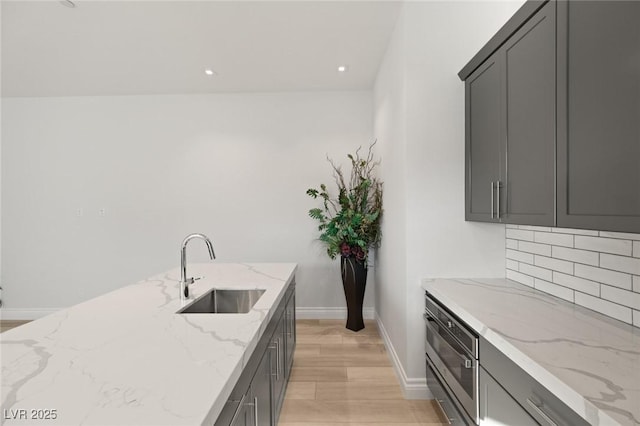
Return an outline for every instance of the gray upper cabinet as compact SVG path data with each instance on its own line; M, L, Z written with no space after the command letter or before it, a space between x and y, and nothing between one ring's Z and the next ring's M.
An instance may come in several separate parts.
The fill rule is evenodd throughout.
M504 211L505 222L515 224L543 225L554 226L555 198L555 106L556 102L555 49L555 3L549 2L506 42L504 49L504 70L506 130L506 148L505 157L506 171L504 193L505 206Z
M516 13L458 74L465 81L466 95L466 219L484 221L640 233L640 24L640 1L590 0L564 0L550 1L528 0Z
M558 226L631 232L640 232L640 1L563 1L558 4Z
M555 89L556 85L555 64L555 3L548 2L465 80L466 115L466 219L469 220L552 226L555 220Z
M468 79L465 86L466 108L466 220L489 221L497 220L495 186L500 179L501 173L501 142L504 138L502 132L500 63L496 60L496 56L492 56Z

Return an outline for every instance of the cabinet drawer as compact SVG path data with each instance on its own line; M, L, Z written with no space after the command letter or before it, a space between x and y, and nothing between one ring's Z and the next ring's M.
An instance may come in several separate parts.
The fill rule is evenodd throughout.
M539 425L517 402L512 396L481 367L479 372L480 420L480 425L494 425L498 424L503 425L534 426Z
M586 426L590 424L575 412L502 353L483 338L480 343L480 364L521 407L538 423L545 426L553 425L564 426Z

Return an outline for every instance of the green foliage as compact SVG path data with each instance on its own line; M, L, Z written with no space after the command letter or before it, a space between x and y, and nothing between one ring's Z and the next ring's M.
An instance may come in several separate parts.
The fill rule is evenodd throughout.
M306 192L311 198L322 200L322 208L314 208L309 210L309 216L319 222L318 229L320 233L319 240L324 242L327 247L327 254L333 259L339 254L343 256L353 257L366 262L370 248L378 246L381 238L380 223L382 211L382 184L375 175L374 171L381 161L374 161L372 151L375 142L370 145L365 159L360 157L360 148L353 154L346 155L351 163L351 173L347 182L341 169L331 159L327 158L333 169L333 174L337 187L337 196L331 197L325 184L320 185L320 189L310 188Z

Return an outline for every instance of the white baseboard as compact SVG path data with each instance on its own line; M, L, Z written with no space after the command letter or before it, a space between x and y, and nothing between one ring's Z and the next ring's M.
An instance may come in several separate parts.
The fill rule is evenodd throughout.
M35 320L58 311L61 309L41 308L22 309L8 308L0 308L0 319L5 320Z
M347 308L329 307L296 307L296 319L347 319ZM373 307L363 307L363 319L375 319L375 312Z
M400 361L387 332L380 318L376 314L376 319L380 333L388 353L395 372L400 384L405 399L433 399L433 396L426 383L426 378L411 378L407 377L406 373Z

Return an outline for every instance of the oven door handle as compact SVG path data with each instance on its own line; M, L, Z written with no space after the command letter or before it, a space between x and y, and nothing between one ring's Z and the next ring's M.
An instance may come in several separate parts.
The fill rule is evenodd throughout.
M428 322L434 322L439 323L439 321L431 314L427 312L426 312L424 313L423 314L423 319Z

